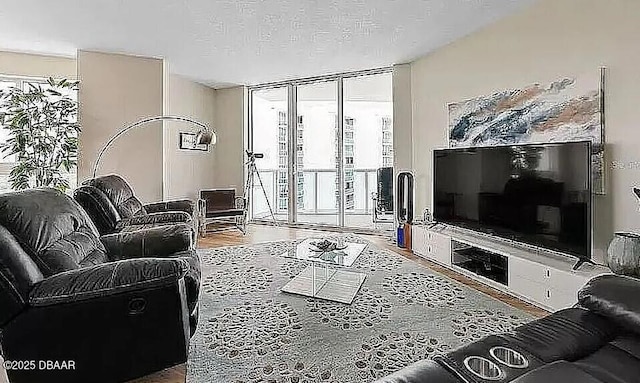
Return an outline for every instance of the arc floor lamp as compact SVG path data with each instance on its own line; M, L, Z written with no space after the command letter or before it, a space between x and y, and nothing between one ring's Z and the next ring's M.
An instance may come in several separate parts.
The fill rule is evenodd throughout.
M99 152L95 162L92 174L92 178L95 178L102 157L112 144L120 137L129 131L153 122L164 121L171 121L188 123L196 126L199 128L194 143L194 147L197 145L216 145L217 137L214 131L210 128L208 124L199 122L190 118L178 116L156 116L142 119L126 126L109 139Z

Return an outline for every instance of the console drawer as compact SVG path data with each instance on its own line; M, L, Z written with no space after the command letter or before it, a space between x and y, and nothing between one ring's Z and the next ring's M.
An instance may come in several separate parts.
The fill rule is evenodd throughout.
M517 275L509 273L509 289L514 292L523 297L525 297L538 304L545 307L550 307L551 290L543 284L535 282Z
M556 311L561 309L568 308L574 306L577 302L577 294L569 294L559 290L549 289L549 296L547 301L549 307Z
M509 271L510 273L538 283L545 284L551 280L553 271L550 267L534 262L515 257L511 257L509 260Z
M413 225L411 229L412 251L417 254L421 256L427 256L427 232L422 226Z

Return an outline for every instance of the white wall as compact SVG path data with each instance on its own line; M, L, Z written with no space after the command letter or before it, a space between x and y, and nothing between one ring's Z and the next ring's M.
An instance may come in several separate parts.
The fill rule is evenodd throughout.
M506 89L525 86L538 82L549 82L565 76L581 75L590 71L597 73L600 66L606 66L608 70L606 93L606 132L607 196L595 196L594 240L598 256L604 252L614 230L640 229L640 215L637 201L631 193L631 187L640 184L640 135L637 110L640 103L640 52L638 48L640 3L636 0L541 0L528 9L458 41L412 63L411 76L413 143L412 161L417 177L417 213L431 203L432 149L446 146L447 104ZM611 170L613 160L627 164L626 169Z
M216 90L216 106L215 125L218 141L214 149L215 153L214 180L215 186L219 188L236 188L236 194L241 195L243 189L244 179L243 173L244 169L244 144L247 114L247 91L245 87L234 87Z
M70 58L40 55L6 52L0 51L0 75L28 76L31 77L48 77L72 79L76 79L76 62L75 58Z
M210 146L209 151L189 150L179 149L179 132L197 132L198 127L185 123L170 122L165 122L164 143L164 191L163 196L165 200L188 198L197 200L200 190L213 188L215 184L215 155L220 146ZM170 74L165 77L165 114L169 115L187 117L203 123L207 123L216 131L216 90L177 75Z

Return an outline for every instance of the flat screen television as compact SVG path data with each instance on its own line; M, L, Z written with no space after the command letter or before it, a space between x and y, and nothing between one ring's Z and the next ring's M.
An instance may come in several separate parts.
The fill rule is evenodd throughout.
M585 261L591 260L591 142L559 143L447 149L434 151L434 173L433 214L436 221L481 232L570 255Z

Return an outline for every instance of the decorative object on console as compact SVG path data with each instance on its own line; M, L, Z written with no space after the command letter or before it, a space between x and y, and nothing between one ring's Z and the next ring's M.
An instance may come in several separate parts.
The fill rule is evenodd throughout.
M190 118L178 116L156 116L154 117L145 118L126 126L108 140L99 152L95 162L92 174L92 178L95 178L101 160L104 154L111 145L122 135L131 130L153 122L168 121L184 122L192 124L200 128L193 142L194 147L201 145L216 145L217 137L215 133L207 124L196 121Z
M209 151L209 145L204 143L198 143L198 135L195 133L179 132L179 149L186 150Z
M604 87L605 69L601 68L599 77L594 75L574 78L563 78L548 85L536 84L519 89L510 89L464 101L452 103L448 106L449 118L448 135L450 147L465 147L536 143L560 142L590 140L592 144L592 191L597 194L604 194Z
M616 232L609 246L606 259L605 258L607 266L616 274L635 276L640 276L640 234L625 232Z
M425 208L423 212L423 224L429 224L433 221L433 217L430 209L429 208Z

